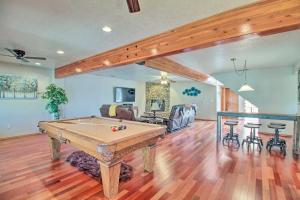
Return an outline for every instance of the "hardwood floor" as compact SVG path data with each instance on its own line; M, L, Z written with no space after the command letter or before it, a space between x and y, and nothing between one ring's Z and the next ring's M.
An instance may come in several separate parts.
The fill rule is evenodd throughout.
M288 152L285 158L274 152L270 155L264 148L260 155L256 149L249 152L245 149L236 150L220 145L216 148L215 139L216 122L211 121L197 121L191 127L167 136L159 142L154 172L149 174L143 172L143 162L142 151L137 151L127 156L124 160L134 167L134 177L126 182L121 182L117 200L131 200L135 199L142 200L151 199L156 200L161 199L174 200L179 199L190 200L236 199L240 200L265 199L275 199L279 200L300 199L300 163L292 158L291 147L291 138L287 138L288 144ZM104 199L101 183L84 174L63 160L75 149L67 145L62 145L62 158L58 161L51 161L46 134L0 141L0 200L14 199ZM265 144L269 137L263 136Z

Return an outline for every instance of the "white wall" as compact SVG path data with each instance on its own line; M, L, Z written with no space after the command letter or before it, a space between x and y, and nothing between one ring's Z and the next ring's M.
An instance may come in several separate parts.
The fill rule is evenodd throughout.
M18 135L33 133L37 133L38 131L37 125L39 120L48 120L52 118L45 109L45 102L38 95L38 99L28 100L30 99L24 100L20 99L16 100L10 99L4 100L6 99L0 100L0 137L8 137ZM37 67L32 67L0 62L0 74L9 74L25 76L36 78L38 79L38 90L39 92L43 91L46 86L52 81L53 70Z
M221 86L217 85L216 88L216 110L217 112L221 111L222 106L221 103L222 105L221 98L222 94L222 90Z
M245 112L245 99L239 95L238 97L239 105L239 112Z
M54 83L65 89L69 100L68 104L62 106L62 117L68 118L95 115L100 115L99 108L102 104L109 104L113 103L113 87L118 86L136 88L136 102L133 104L138 106L141 114L145 109L145 83L114 78L99 76L88 74L75 76L62 79L54 79L53 74L53 70L43 68L17 65L16 64L0 63L0 74L13 74L38 78L38 90L40 93L44 90L46 86L53 82ZM50 120L53 118L45 109L46 102L41 99L39 94L38 99L32 100L0 100L0 137L9 137L19 135L36 133L39 131L37 127L38 121L43 120Z
M104 104L113 104L113 87L117 86L135 88L136 90L136 102L133 104L139 107L139 113L144 112L145 108L145 83L141 82L126 80L108 77L98 76L90 74L84 74L63 79L65 89L67 95L69 99L69 103L63 107L64 113L64 117L68 118L77 117L96 115L100 115L99 110L100 106Z
M214 86L198 82L190 81L188 82L181 82L171 83L170 88L170 102L171 106L175 105L176 104L191 104L193 103L197 105L198 109L197 118L215 120L216 118L216 95L217 95L216 91L216 87ZM191 89L189 88L194 87L201 90L201 94L198 96L191 96L183 95L182 92L186 89Z
M248 100L255 105L256 105L261 113L272 113L293 114L297 114L297 76L292 67L284 67L280 68L272 68L249 70L247 73L248 80L248 84L252 86L256 90L252 92L237 92L240 87L244 82L243 77L238 75L233 72L229 72L216 74L212 75L226 86L230 88L235 91L244 98ZM261 120L263 123L263 127L261 131L266 132L270 132L273 130L268 129L266 125L269 123L269 120ZM288 126L286 133L291 134L293 130L293 124L289 121Z

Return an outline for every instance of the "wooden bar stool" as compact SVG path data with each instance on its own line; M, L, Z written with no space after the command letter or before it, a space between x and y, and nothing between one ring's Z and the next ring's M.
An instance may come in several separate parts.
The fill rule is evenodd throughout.
M275 122L268 124L268 127L274 129L275 135L275 136L268 141L266 146L267 150L271 153L271 151L274 146L278 146L280 148L280 152L283 153L284 157L286 154L286 142L285 140L280 138L280 134L279 131L284 129L286 128L286 124L278 123L273 123Z
M236 144L238 148L240 147L239 136L238 134L234 133L234 126L238 125L238 121L225 121L224 124L229 126L230 128L229 134L228 132L225 136L224 135L222 142L224 146L226 144L228 147L230 142L232 143L236 142Z
M249 151L249 148L252 143L254 146L256 143L259 149L259 151L261 151L263 144L263 142L261 138L257 136L256 135L256 129L260 128L261 124L259 123L248 123L244 125L244 127L249 128L250 128L250 135L246 137L247 138L242 141L242 146L245 144L243 143L247 143L247 147Z

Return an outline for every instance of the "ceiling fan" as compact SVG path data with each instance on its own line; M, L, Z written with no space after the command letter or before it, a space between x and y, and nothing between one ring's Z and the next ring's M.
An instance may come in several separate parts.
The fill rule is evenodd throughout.
M130 13L132 13L139 12L140 10L139 1L137 0L126 0L127 2L128 8Z
M161 71L160 74L160 76L151 76L157 79L156 81L158 81L163 85L165 85L169 83L173 83L177 82L173 80L168 77L168 73L166 72Z
M47 60L45 59L47 58L41 57L25 56L26 54L24 50L15 49L3 48L7 51L12 55L0 54L0 56L15 57L15 58L24 62L31 62L27 59L43 60Z

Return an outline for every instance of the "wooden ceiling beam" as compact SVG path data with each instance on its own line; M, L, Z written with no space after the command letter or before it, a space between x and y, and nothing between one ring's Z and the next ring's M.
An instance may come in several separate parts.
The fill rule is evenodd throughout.
M93 56L55 69L55 76L58 78L91 71L119 66L177 53L213 46L229 42L243 39L249 35L268 35L293 30L300 28L300 0L267 0L261 1L218 14L171 30L157 35L152 36L136 42L102 53Z
M180 64L172 60L165 57L160 57L158 58L157 58L146 60L144 65L151 68L158 69L158 70L170 73L187 78L192 80L199 81L205 81L208 77L209 76L205 74L187 67Z

